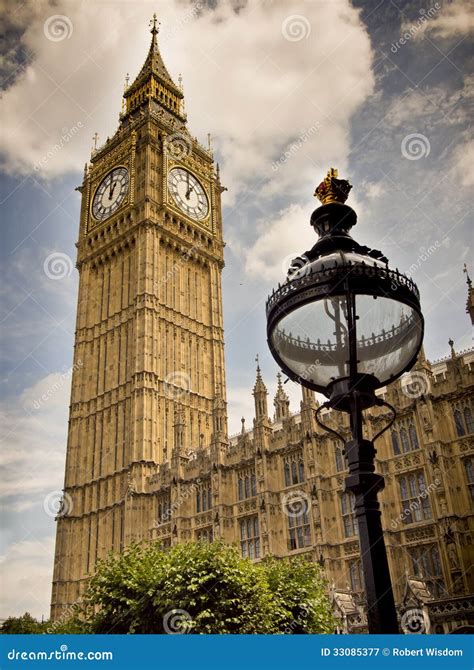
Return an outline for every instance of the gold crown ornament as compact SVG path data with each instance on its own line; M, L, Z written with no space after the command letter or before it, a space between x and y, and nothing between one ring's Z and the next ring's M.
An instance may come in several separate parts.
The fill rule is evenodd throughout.
M324 205L331 203L344 203L347 199L352 186L347 180L338 179L338 169L331 168L328 172L325 178L317 187L314 194L320 201Z

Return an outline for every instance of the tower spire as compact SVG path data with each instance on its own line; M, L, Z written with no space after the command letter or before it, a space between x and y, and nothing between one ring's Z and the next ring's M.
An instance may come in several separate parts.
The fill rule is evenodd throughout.
M466 313L470 316L472 324L474 325L474 290L472 286L472 281L469 275L468 270L466 263L464 263L463 271L466 275L466 281L468 288L468 296L466 304Z
M150 21L150 32L152 36L150 47L145 62L136 78L123 94L126 101L126 116L145 105L149 105L157 111L165 109L183 123L186 119L182 109L183 94L181 88L175 84L164 63L159 49L157 36L159 32L159 24L155 13Z
M283 388L282 381L282 377L280 371L277 375L277 391L274 398L275 416L275 420L280 420L289 417L289 398Z

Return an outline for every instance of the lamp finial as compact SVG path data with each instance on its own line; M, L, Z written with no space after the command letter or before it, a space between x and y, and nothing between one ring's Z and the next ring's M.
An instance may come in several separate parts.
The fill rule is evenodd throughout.
M317 187L314 194L320 201L324 205L336 202L345 203L353 186L346 180L338 179L338 170L331 167L325 178Z

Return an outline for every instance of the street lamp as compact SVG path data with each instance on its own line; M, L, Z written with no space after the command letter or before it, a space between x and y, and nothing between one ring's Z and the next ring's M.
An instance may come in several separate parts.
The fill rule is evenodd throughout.
M348 233L357 220L356 212L344 203L352 187L347 181L338 179L336 170L331 169L314 193L323 204L312 213L311 224L320 236L312 249L293 261L285 283L272 293L267 302L267 335L269 347L277 363L290 379L326 396L329 400L318 409L316 417L320 425L342 437L320 421L320 411L326 407L349 413L352 438L345 446L349 470L345 488L354 493L367 605L369 633L398 633L398 625L384 541L377 493L384 488L383 477L375 473L374 458L376 452L372 442L363 438L363 411L375 405L386 405L392 412L391 426L395 417L395 409L374 394L376 390L392 382L413 366L422 343L424 324L416 285L405 275L389 269L387 260L381 252L358 244Z

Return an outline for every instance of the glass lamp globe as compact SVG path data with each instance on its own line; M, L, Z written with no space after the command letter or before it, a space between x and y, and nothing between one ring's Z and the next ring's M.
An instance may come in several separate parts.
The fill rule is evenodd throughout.
M413 366L422 343L424 326L417 287L409 278L389 268L387 260L380 252L360 245L347 232L358 220L353 210L343 203L351 187L346 181L338 180L336 170L331 170L315 192L324 204L313 213L311 223L321 237L315 246L292 263L285 283L272 293L267 302L267 334L269 347L278 364L291 379L328 397L333 396L343 381L347 390L356 387L372 391L393 381Z

